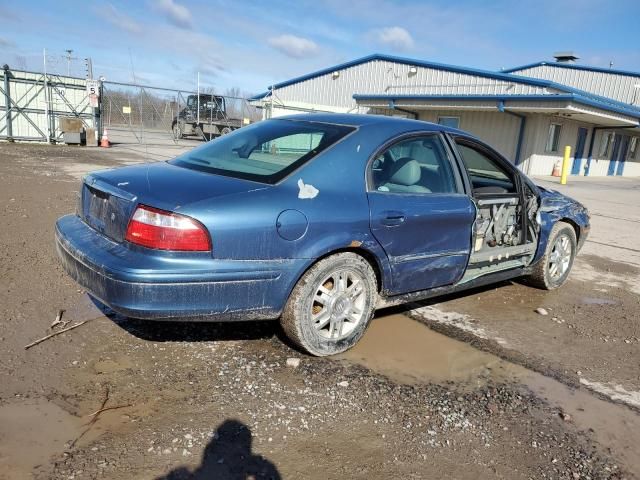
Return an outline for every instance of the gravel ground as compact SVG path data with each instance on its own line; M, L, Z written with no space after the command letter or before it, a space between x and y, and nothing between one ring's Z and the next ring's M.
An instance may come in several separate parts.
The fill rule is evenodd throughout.
M378 366L346 357L323 359L307 357L287 346L276 322L226 324L154 323L121 318L97 309L60 268L53 252L53 227L56 217L73 210L80 172L137 160L113 151L60 147L0 144L0 206L5 228L0 229L0 310L3 325L0 334L0 478L78 479L285 478L509 478L636 478L638 467L618 445L634 445L635 437L618 438L610 442L576 412L571 412L540 393L522 374L501 375L491 354L477 360L482 368L471 367L468 380L439 378L399 378ZM504 331L494 322L483 344L477 332L464 339L501 356L510 349L512 360L577 387L580 377L572 371L581 368L595 381L612 365L637 362L637 350L625 350L608 356L599 346L607 327L584 326L580 321L587 309L608 313L591 304L556 312L555 296L540 303L551 312L547 317L534 313L524 286L515 284L449 300L436 308L462 311L467 302L485 304L480 320L466 317L470 326L501 315L498 300L508 302L520 324L506 317ZM623 342L634 337L638 307L625 292L615 292L630 326L608 334L627 349L639 344ZM86 325L25 350L24 345L52 331L49 327L60 309L65 309L63 321L90 320ZM567 334L555 347L527 349L515 332L532 337L533 324L547 339ZM609 404L622 423L635 426L639 415L630 408ZM573 302L578 290L597 283L582 282L568 288L565 302ZM581 342L566 359L563 352L577 337ZM632 386L633 373L624 367L619 375ZM376 322L387 322L398 312L381 312ZM432 337L433 342L456 348L447 337ZM448 328L447 333L461 336L462 328ZM496 340L496 333L504 334L506 344ZM444 331L442 320L429 322ZM462 353L476 349L464 343ZM591 269L595 260L583 259ZM422 325L427 335L438 335ZM111 408L91 417L100 408Z

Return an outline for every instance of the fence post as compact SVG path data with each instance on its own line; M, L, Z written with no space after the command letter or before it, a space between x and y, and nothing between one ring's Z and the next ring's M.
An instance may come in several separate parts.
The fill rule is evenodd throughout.
M11 142L13 141L13 137L11 111L10 81L9 80L10 72L9 67L6 63L3 67L4 71L4 81L5 103L5 108L6 114L5 118L7 133L7 140Z

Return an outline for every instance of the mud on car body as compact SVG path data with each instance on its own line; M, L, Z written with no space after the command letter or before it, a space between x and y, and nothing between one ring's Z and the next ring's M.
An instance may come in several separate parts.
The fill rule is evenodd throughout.
M520 276L541 288L554 289L565 283L575 256L590 230L587 209L565 196L540 188L492 148L465 132L420 121L365 115L316 114L285 117L257 123L203 145L170 161L94 172L83 180L76 214L61 217L56 224L57 252L67 272L97 299L126 316L148 319L241 320L279 318L287 335L299 346L313 355L328 355L346 350L360 339L376 308L406 302Z

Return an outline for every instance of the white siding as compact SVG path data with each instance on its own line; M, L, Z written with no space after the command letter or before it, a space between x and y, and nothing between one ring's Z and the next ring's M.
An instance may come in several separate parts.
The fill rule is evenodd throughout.
M443 110L441 111L431 111L421 112L419 119L435 123L437 123L439 116L456 116L460 118L459 128L470 133L484 141L497 150L507 158L513 162L515 157L520 121L517 117L505 113L493 112L459 111Z
M580 89L626 103L631 103L635 101L636 106L640 101L640 92L634 88L634 84L640 84L640 73L636 76L618 74L614 72L610 73L556 66L552 64L546 64L512 72L513 74L547 80Z
M320 109L325 109L332 106L355 110L356 104L352 97L354 93L386 95L390 94L405 95L411 94L440 95L454 94L481 95L503 94L508 95L556 93L540 87L504 80L417 66L415 75L410 73L410 65L381 60L374 60L340 70L337 79L330 73L280 88L275 91L276 98L286 105L290 102L303 102L312 103Z
M527 126L527 143L523 170L531 175L550 175L557 161L563 162L564 149L567 145L571 147L571 164L572 166L578 137L578 131L579 127L587 128L587 135L583 152L583 161L581 166L580 175L584 174L584 167L588 154L591 132L591 125L570 120L565 118L546 115L534 115ZM551 123L562 125L560 135L558 152L546 152L546 146L549 129Z

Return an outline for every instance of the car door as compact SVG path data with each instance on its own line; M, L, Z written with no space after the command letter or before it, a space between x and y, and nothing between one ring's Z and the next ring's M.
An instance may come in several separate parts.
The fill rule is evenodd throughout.
M532 259L537 245L535 226L530 223L534 220L528 210L538 205L536 190L523 176L515 166L485 143L463 135L451 135L451 139L462 164L466 170L477 212L473 235L473 248L463 282L500 270L521 267Z
M392 274L392 294L406 293L455 283L463 276L470 252L472 224L475 218L475 207L469 196L464 193L460 175L450 151L441 135L437 133L429 133L400 138L378 153L368 167L368 198L370 210L370 222L372 233L383 248L389 260Z

